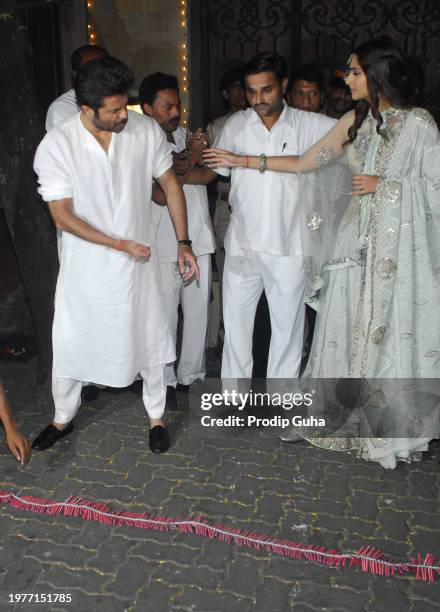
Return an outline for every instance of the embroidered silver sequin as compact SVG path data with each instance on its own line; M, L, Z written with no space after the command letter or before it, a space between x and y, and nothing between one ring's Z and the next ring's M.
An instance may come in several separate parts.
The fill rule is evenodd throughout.
M393 239L396 235L397 233L397 229L394 227L390 227L386 229L386 234L389 239Z
M379 326L374 329L370 334L370 338L373 343L373 344L378 345L382 344L386 331L386 327L384 326Z
M313 212L307 216L307 226L313 231L318 230L322 222L322 219L317 212Z
M321 167L327 165L330 161L332 157L332 150L331 146L327 145L324 145L316 154L314 160L317 167Z
M376 271L380 278L384 280L388 280L392 278L396 271L397 267L394 258L390 257L384 257L377 262L376 267Z
M379 187L378 191L380 191L380 195L389 203L394 203L400 200L401 194L401 185L398 181L390 180L384 180Z
M332 266L344 264L349 263L354 263L354 261L351 257L347 257L331 259L332 260L327 261L326 266Z

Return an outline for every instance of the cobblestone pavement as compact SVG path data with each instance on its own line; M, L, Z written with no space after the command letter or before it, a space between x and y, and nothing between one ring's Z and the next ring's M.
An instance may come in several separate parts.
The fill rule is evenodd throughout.
M102 392L97 401L81 408L74 433L45 453L34 453L30 465L19 469L0 441L0 487L61 501L72 495L109 502L114 509L141 511L175 517L201 513L210 520L253 531L350 552L368 543L400 559L407 559L415 552L431 552L440 558L439 483L438 450L421 463L388 471L349 456L313 448L304 443L284 446L268 431L242 430L233 435L229 429L203 438L189 428L187 397L180 394L178 409L168 415L173 444L169 453L157 457L150 452L142 403L138 396L128 391L117 394ZM79 519L32 514L0 505L0 576L1 610L32 610L82 612L146 612L177 611L220 612L337 610L379 612L420 612L440 610L440 581L432 585L406 577L388 578L364 574L360 570L330 568L286 558L188 534L106 526ZM52 418L52 402L47 390L33 388L35 361L22 364L8 364L2 369L16 416L25 433L32 437ZM72 593L73 604L9 606L8 593Z

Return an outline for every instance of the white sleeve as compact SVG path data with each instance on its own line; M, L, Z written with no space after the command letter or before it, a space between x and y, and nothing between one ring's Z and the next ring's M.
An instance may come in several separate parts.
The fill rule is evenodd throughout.
M73 198L73 188L71 176L63 160L61 148L55 140L46 136L40 144L36 152L34 160L34 169L38 177L38 192L46 202L68 198Z
M171 149L166 139L163 129L153 119L151 122L153 127L154 137L153 165L152 174L154 179L158 179L167 171L172 167L173 163Z
M218 148L226 150L230 152L235 153L235 144L231 136L230 123L229 119L224 126L220 131L213 145L212 144L213 148ZM223 176L228 177L231 175L231 168L220 167L214 169L215 172Z
M336 124L338 120L316 113L309 113L303 129L300 132L302 136L301 151L304 153L309 148L325 136Z

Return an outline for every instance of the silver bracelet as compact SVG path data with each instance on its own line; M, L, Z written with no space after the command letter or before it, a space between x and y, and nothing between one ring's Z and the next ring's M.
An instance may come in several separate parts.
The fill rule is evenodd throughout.
M266 171L267 167L267 158L265 154L261 154L259 158L259 165L258 169L261 174L262 174Z

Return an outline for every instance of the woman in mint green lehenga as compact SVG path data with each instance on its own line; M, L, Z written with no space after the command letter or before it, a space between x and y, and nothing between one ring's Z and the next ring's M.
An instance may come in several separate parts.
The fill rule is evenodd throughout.
M399 460L408 461L420 459L430 440L439 436L440 360L440 136L434 120L427 111L411 106L413 96L412 83L405 69L405 58L393 42L388 40L373 40L358 47L351 56L346 80L357 103L356 110L346 114L324 138L300 157L269 157L266 164L269 171L305 173L313 171L313 202L304 224L314 246L308 266L314 289L320 289L319 298L311 298L319 313L312 348L302 384L314 388L317 393L310 414L324 417L332 423L333 433L312 431L307 427L293 428L282 438L285 442L305 439L318 446L341 451L352 450L365 459L379 462L384 468L394 468ZM257 169L260 163L259 157L244 158L213 148L204 157L213 166L240 166ZM345 190L337 186L341 159L347 159L352 176L352 192L344 209L340 196ZM308 189L307 180L302 181L305 202ZM320 252L316 248L318 237L323 243ZM327 192L326 200L318 195ZM340 211L332 209L336 202Z

